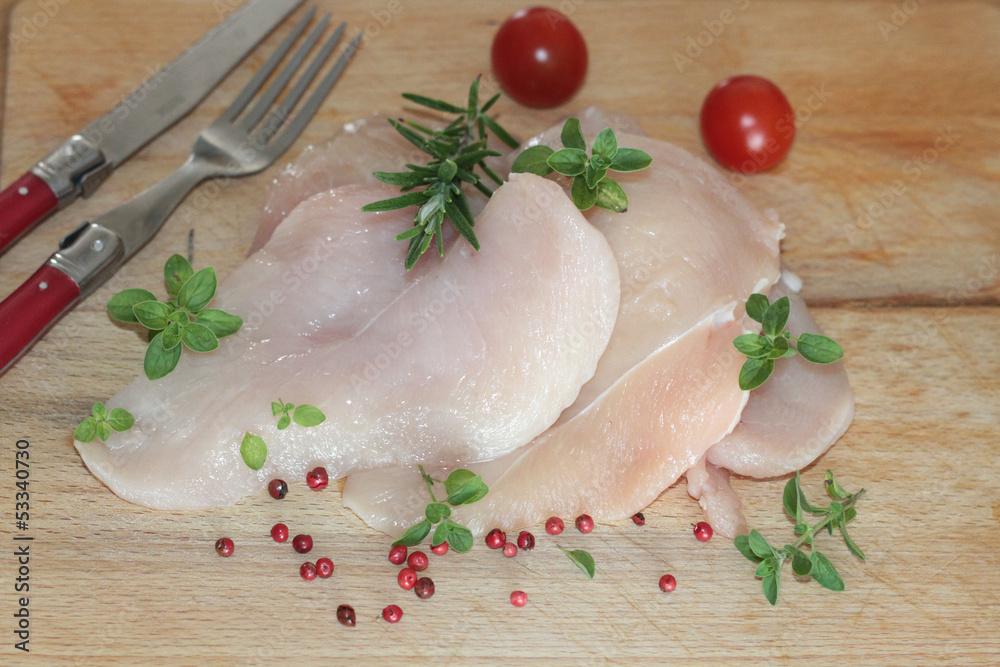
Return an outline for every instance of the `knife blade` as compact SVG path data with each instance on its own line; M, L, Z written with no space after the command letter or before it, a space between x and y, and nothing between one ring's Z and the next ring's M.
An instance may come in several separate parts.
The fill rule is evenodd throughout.
M86 197L93 193L115 168L152 139L174 124L202 100L239 62L304 0L251 0L159 72L142 84L107 113L75 134L0 193L0 254L38 223L56 210L63 208L81 196Z

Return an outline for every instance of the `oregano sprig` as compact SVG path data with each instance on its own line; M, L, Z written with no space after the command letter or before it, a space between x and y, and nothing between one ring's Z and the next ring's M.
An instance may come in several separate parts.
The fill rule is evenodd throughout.
M733 344L740 352L748 357L739 374L739 385L742 390L751 390L760 386L769 378L774 369L775 360L793 356L797 353L810 362L821 364L833 363L843 357L843 347L826 336L808 333L795 337L785 329L790 313L790 299L785 295L772 304L764 294L751 294L746 303L746 312L749 317L763 326L760 334L743 334L734 339Z
M151 292L143 289L127 289L116 294L108 301L107 310L113 318L123 322L138 323L147 328L149 342L144 360L144 370L148 379L155 380L167 376L177 365L184 347L196 352L208 352L217 348L219 339L236 333L242 326L243 319L220 310L206 308L215 295L217 284L216 272L211 267L195 272L187 259L175 253L165 264L164 274L169 300L160 303Z
M511 172L526 172L545 177L554 171L574 179L571 188L571 198L579 210L588 210L594 206L616 212L624 212L628 207L628 199L622 187L613 179L608 176L608 171L629 172L642 170L649 166L652 160L650 155L639 149L619 147L616 136L610 128L603 129L595 138L589 157L579 118L569 118L562 127L561 138L564 148L558 151L541 144L527 148L516 158L511 168Z
M101 402L97 402L92 407L92 416L81 421L74 433L74 438L81 442L90 442L98 438L103 442L107 440L113 432L123 432L129 430L134 424L135 419L132 414L123 408L113 408L109 413Z
M319 408L306 404L295 405L291 403L285 403L280 397L277 402L271 402L272 413L275 417L281 415L277 424L279 431L287 428L293 421L298 425L304 427L310 427L318 425L325 421L325 415Z
M442 130L434 130L412 121L389 119L392 126L405 138L432 158L424 165L406 164L407 172L375 172L374 176L381 181L400 188L404 195L371 203L361 208L366 212L380 212L418 206L413 227L395 238L410 241L405 261L406 270L410 270L435 240L440 256L444 251L442 229L445 220L449 221L468 243L478 251L481 247L474 231L475 220L463 189L464 184L469 183L488 197L493 193L474 170L477 166L484 175L499 186L503 179L485 164L485 158L501 154L486 148L489 131L513 149L519 146L518 142L487 113L500 97L499 92L480 107L479 102L479 76L470 87L467 106L461 107L444 101L410 93L402 94L405 99L436 111L458 115Z
M847 493L836 479L829 469L824 476L827 491L832 500L828 507L815 507L808 502L801 488L799 471L785 486L783 496L784 509L795 522L795 533L800 536L796 541L781 548L774 547L755 529L748 534L735 536L734 545L748 559L758 565L754 575L761 579L765 596L771 605L775 605L779 596L782 567L787 560L791 560L793 574L800 577L810 577L829 590L840 591L845 589L844 581L828 558L813 546L815 538L824 528L831 535L835 529L839 530L847 548L857 558L864 561L865 555L848 534L847 524L857 516L855 504L865 490L852 494ZM816 524L809 525L804 518L806 514L823 516ZM801 549L804 545L810 546L808 554Z
M425 506L425 518L409 528L402 537L394 542L392 546L403 545L409 547L415 546L425 539L435 524L437 525L432 536L432 547L447 542L451 548L459 552L466 552L470 550L474 541L471 531L460 524L450 519L451 507L477 502L487 494L489 489L480 476L467 469L454 470L444 481L434 479L424 470L423 466L418 467L432 501ZM447 497L444 501L438 501L434 493L435 483L444 483Z

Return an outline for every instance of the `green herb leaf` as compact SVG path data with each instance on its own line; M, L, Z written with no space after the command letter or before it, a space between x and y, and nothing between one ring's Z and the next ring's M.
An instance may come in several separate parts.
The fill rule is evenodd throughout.
M537 145L526 149L518 155L511 167L511 172L518 173L532 173L542 177L546 177L554 171L548 162L548 158L553 155L555 151L547 145Z
M178 364L182 349L179 345L167 350L163 344L162 334L157 334L149 343L144 359L144 372L149 380L157 380L169 374Z
M272 413L273 417L283 413L285 410L284 404L279 397L279 402L271 402Z
M798 352L807 360L814 363L823 364L832 363L842 358L844 354L843 349L838 343L825 336L807 333L803 333L798 337L797 344Z
M755 553L750 546L749 541L749 535L743 534L735 536L734 540L734 544L741 554L749 560L755 563L759 563L764 559Z
M473 503L483 498L488 492L488 487L483 481L480 475L476 475L467 470L456 470L451 473L445 483L448 494L447 502L454 506Z
M786 512L795 520L798 525L802 520L802 509L799 503L799 489L797 483L797 476L789 479L784 488L783 495L783 504Z
M571 117L565 122L561 132L561 142L565 147L585 151L587 147L579 118Z
M787 296L779 299L770 305L763 317L762 325L763 333L771 338L782 335L790 313L790 301Z
M464 113L465 109L449 103L420 95L409 93L403 93L401 96L408 100L434 110L449 113Z
M286 429L291 423L291 417L287 414L283 414L280 418L277 424L277 429L282 430Z
M746 311L749 317L758 323L762 323L765 315L770 305L768 298L764 295L755 293L750 296L746 303Z
M445 519L436 529L431 544L435 546L441 543L447 541L453 550L464 553L470 551L474 543L474 538L470 530L450 519Z
M425 519L410 527L401 538L393 542L392 546L397 546L401 545L409 547L414 546L421 543L429 533L432 525L430 522Z
M621 187L614 179L608 178L603 178L598 184L597 188L598 192L598 197L595 203L597 207L619 213L625 212L628 208L628 200L624 191Z
M234 334L239 331L243 324L242 318L217 309L202 309L197 313L195 321L199 324L206 327L218 338L223 338Z
M183 308L195 313L203 309L214 297L217 286L217 280L214 268L208 267L197 272L186 281L177 294L177 301L178 307Z
M850 494L846 492L836 479L832 471L827 470L825 474L824 480L827 491L831 498L838 500L842 500L850 497Z
M791 557L793 573L798 576L809 576L813 567L813 563L807 555L797 548L791 545L785 545L785 552Z
M303 427L312 427L321 424L325 421L325 415L320 409L314 406L305 404L302 404L295 407L292 413L292 417L296 424Z
M592 160L587 165L584 174L588 188L597 188L598 184L607 176L607 169L603 167L595 167Z
M175 309L167 304L152 300L134 304L133 309L136 320L145 327L152 330L161 330L165 329L169 322L169 318Z
M606 159L609 163L615 158L618 151L618 146L616 137L613 131L609 128L605 128L596 137L592 147L592 154Z
M819 552L814 550L809 557L813 564L812 576L818 583L829 590L838 591L843 591L845 587L844 581L826 556Z
M753 553L757 555L761 559L769 558L773 556L773 550L764 537L755 529L750 532L748 540L749 546Z
M782 336L779 336L773 339L772 346L773 346L767 358L774 360L795 355L795 349L791 347L787 339Z
M149 291L142 289L127 289L112 296L107 303L107 309L110 315L115 319L124 322L134 323L138 321L132 308L137 304L149 301L156 301L155 296Z
M181 326L176 322L171 322L161 333L161 343L166 350L171 350L176 347L181 343Z
M589 188L587 184L584 176L577 176L574 180L571 187L571 197L574 204L579 210L584 211L588 210L594 206L597 202L599 194L596 188Z
M770 354L772 347L769 341L763 336L756 334L744 334L734 339L733 343L737 350L749 358L765 358Z
M610 167L612 171L619 172L632 172L644 169L651 165L652 159L648 153L639 149L627 148L618 148Z
M181 328L181 339L185 346L195 352L203 353L212 351L218 348L219 344L216 336L211 330L201 324L191 323Z
M777 570L763 578L762 584L765 596L768 601L772 606L776 605L779 593L780 584L779 575L780 570Z
M91 442L97 438L97 430L98 420L93 417L88 417L81 421L74 433L74 437L77 441L84 442Z
M451 509L447 504L439 502L432 502L427 505L425 509L425 515L428 521L432 523L437 523L443 519L451 515Z
M101 402L96 402L92 407L92 416L95 420L100 421L105 421L107 417L107 411L105 406Z
M185 282L191 278L194 273L193 268L188 260L179 254L175 254L167 260L164 269L164 275L169 297L172 299L177 297L179 291Z
M593 579L595 575L595 563L593 558L587 551L581 550L567 550L557 544L557 547L565 553L569 559L588 575L589 578Z
M552 169L561 174L567 176L576 176L585 173L589 163L587 155L585 151L577 148L565 148L555 152L547 158L547 163Z
M410 193L389 199L382 200L363 206L361 210L364 212L381 212L401 209L416 205L420 205L426 202L427 198L426 191Z
M242 441L240 449L240 453L247 466L256 471L261 469L265 462L267 454L267 448L264 440L260 437L247 432Z
M739 385L742 390L747 391L757 388L765 382L774 370L774 361L770 359L761 359L749 358L742 366L739 376Z
M106 441L110 437L112 433L112 428L106 423L108 422L100 421L96 423L97 434L98 438L102 441Z
M134 424L134 416L126 410L122 408L115 408L110 411L107 422L114 431L121 432L129 430Z

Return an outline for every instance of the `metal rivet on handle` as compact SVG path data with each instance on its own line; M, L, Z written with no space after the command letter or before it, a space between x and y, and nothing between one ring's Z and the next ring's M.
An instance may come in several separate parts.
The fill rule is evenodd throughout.
M95 252L99 252L103 250L104 244L102 240L98 239L92 242L91 247Z
M18 191L19 195L25 196L29 194L29 190L27 187L21 186Z
M39 288L40 290L44 290L47 289L48 285L47 282L43 282L39 284Z

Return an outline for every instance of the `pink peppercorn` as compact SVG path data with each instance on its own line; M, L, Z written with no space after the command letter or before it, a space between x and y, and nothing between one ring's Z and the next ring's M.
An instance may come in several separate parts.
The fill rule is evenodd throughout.
M503 547L503 555L509 558L516 556L518 549L516 544L512 542L506 542Z
M407 547L403 545L399 545L391 547L388 557L389 561L394 564L399 565L405 562L407 557L408 551Z
M309 552L312 549L313 543L312 537L308 535L301 534L295 536L292 542L294 550L298 553L304 554Z
M510 595L510 600L512 605L516 607L522 607L526 605L527 601L527 594L522 591L513 591Z
M235 545L232 539L227 537L225 537L217 540L215 544L215 549L220 556L227 557L233 554Z
M412 552L407 559L407 563L409 567L418 572L427 569L429 562L427 555L420 551Z
M662 591L666 592L670 592L675 590L677 584L676 580L674 576L670 574L665 574L660 578L659 583L659 587Z
M525 531L521 531L518 536L517 543L518 548L525 550L532 550L535 545L535 539L532 533Z
M329 481L328 474L324 467L317 467L307 473L306 480L309 487L314 490L320 490L326 487Z
M506 542L506 533L497 528L495 528L486 535L485 541L487 546L492 549L501 549Z
M396 605L388 605L383 610L382 615L384 620L390 623L396 623L401 620L403 613L400 607Z
M289 536L289 530L286 524L280 523L276 523L271 529L270 533L275 542L283 543L287 541Z
M400 587L406 590L410 590L413 589L417 581L417 575L416 571L408 567L400 570L397 576L397 581Z
M304 562L300 567L300 574L303 579L310 581L316 579L317 575L317 568L313 563L309 562Z
M320 578L328 578L333 575L334 567L334 562L329 558L319 558L316 563L316 569L317 573Z
M546 522L545 528L547 533L551 535L557 535L563 532L565 526L563 520L557 517L550 517Z
M594 521L588 514L582 514L576 518L575 522L576 526L581 533L589 533L593 531L594 527Z

